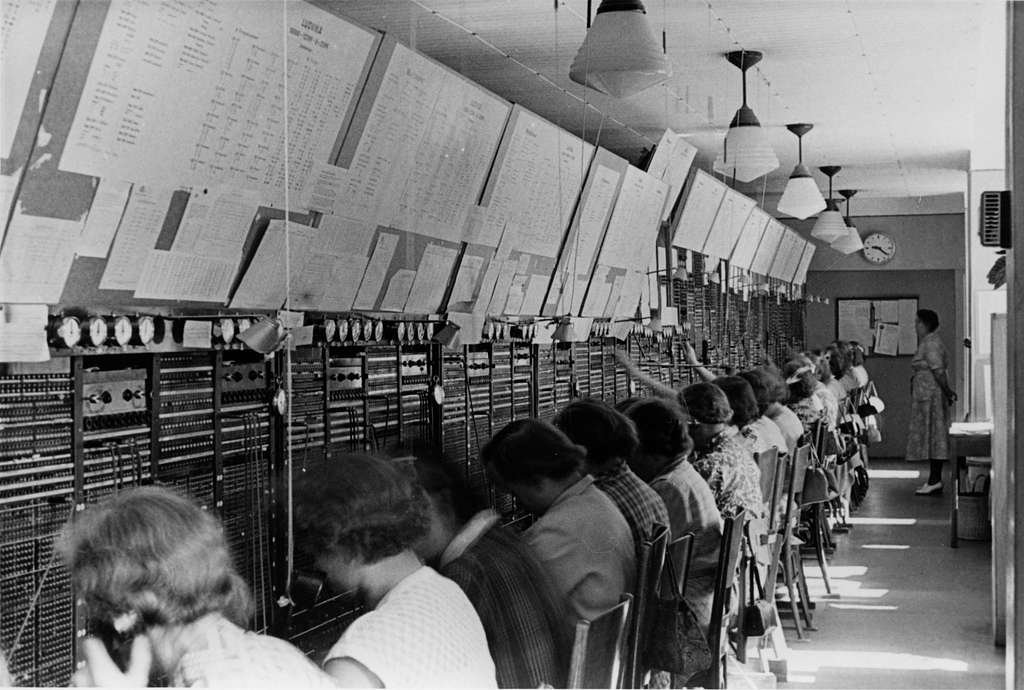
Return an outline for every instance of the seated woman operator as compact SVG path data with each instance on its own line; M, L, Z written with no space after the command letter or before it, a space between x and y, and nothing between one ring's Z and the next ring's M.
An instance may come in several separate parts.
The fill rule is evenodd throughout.
M337 592L355 590L369 610L351 623L325 657L324 668L342 687L435 687L496 688L496 670L479 616L460 586L423 564L413 547L428 532L427 499L422 488L393 461L359 454L341 456L300 477L295 486L295 523L296 549L311 556Z
M333 687L332 681L300 652L282 640L245 631L252 607L248 587L235 571L221 524L194 502L166 488L151 486L125 490L79 514L62 535L61 549L77 595L83 601L92 626L103 629L112 641L119 638L131 649L126 671L122 673L99 638L86 637L80 645L86 664L74 676L75 685L145 687L152 678L177 687L206 686Z

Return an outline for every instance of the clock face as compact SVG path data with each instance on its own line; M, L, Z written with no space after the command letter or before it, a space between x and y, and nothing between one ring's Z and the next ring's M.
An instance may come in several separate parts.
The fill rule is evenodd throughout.
M888 235L881 233L872 233L863 240L863 255L869 261L876 264L883 264L889 261L895 256L896 250L896 246L894 240Z
M148 344L154 340L156 329L153 317L149 316L141 316L138 320L138 335L140 342L144 345Z
M76 346L80 342L82 335L80 322L76 317L66 316L61 319L57 332L59 340L68 348Z
M121 346L125 346L132 340L133 330L131 319L127 316L117 316L114 322L114 333L115 341Z
M109 327L105 318L97 316L89 318L89 340L92 345L98 347L104 344L108 337L109 333Z
M221 332L221 338L225 344L230 344L234 339L236 332L236 326L234 321L229 318L224 318L219 320L219 324Z

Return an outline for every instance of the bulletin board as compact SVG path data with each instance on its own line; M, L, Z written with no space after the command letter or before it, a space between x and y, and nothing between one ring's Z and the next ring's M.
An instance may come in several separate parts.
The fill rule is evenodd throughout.
M918 296L888 296L868 299L858 298L836 298L836 336L838 340L855 341L863 345L869 354L877 356L914 356L918 345L915 324L918 302Z

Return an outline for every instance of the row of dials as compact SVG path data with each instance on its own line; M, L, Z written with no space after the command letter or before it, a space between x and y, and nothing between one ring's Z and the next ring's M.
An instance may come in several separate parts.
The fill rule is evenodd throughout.
M321 325L324 342L330 343L359 342L380 342L389 341L411 343L425 343L432 337L434 324L426 322L417 322L366 320L361 318L337 319L327 318Z

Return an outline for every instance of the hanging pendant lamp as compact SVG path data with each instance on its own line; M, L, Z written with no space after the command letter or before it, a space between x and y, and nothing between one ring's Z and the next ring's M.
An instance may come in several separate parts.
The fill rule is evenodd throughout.
M749 182L778 168L779 162L757 117L747 104L746 74L748 69L761 61L763 54L758 51L734 51L726 54L727 60L742 71L743 103L736 113L727 132L722 153L714 164L714 171L733 176L741 182Z
M847 214L845 223L847 227L846 234L832 242L831 247L844 255L848 255L863 249L863 243L859 233L854 225L853 225L849 215L849 204L850 200L857 192L857 190L844 189L838 191L846 200L846 208Z
M841 170L841 166L822 166L818 169L829 178L829 191L825 209L819 216L811 232L811 237L830 243L847 234L848 234L846 223L833 196L832 189L833 177Z
M588 26L587 34L571 66L569 74L570 80L618 98L629 97L667 80L671 75L671 68L663 49L649 23L644 6L640 0L602 0L592 24Z
M797 219L803 220L826 208L826 203L809 171L802 161L802 137L812 129L813 125L803 123L787 125L787 129L798 137L798 161L788 181L783 194L778 203L777 207L778 211Z

